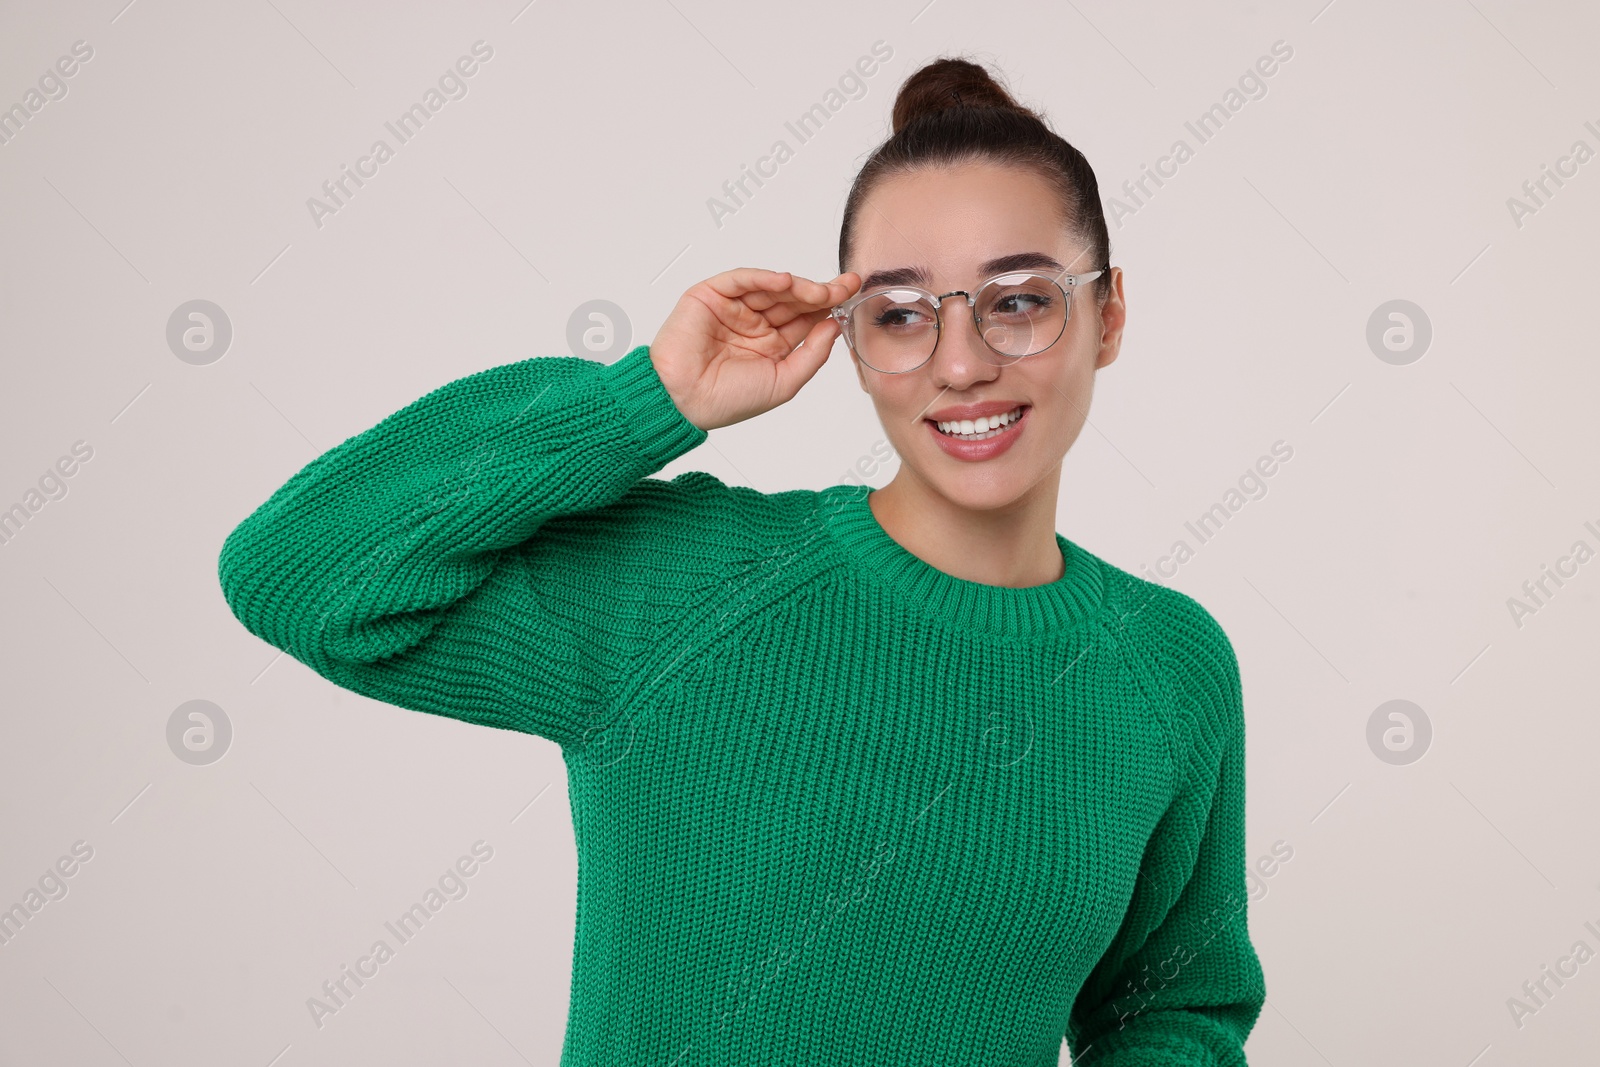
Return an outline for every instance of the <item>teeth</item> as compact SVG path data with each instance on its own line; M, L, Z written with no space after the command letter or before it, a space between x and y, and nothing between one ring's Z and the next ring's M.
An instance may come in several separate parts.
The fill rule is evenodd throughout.
M943 432L953 436L970 436L987 435L1001 427L1008 425L1020 418L1023 408L1019 407L1003 414L982 417L977 419L936 422L937 427Z

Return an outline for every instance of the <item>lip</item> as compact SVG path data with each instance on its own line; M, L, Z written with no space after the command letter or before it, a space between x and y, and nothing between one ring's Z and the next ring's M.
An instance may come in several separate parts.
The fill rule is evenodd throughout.
M970 419L1005 413L1020 407L1031 406L1019 401L994 400L981 403L946 407L925 415L924 418L934 421L954 421Z
M962 441L945 434L938 429L935 421L948 421L943 418L936 420L927 417L923 420L935 442L948 455L963 462L975 462L993 459L1008 451L1024 431L1031 417L1032 405L1012 403L1010 407L996 406L997 402L983 405L972 405L967 408L951 408L942 410L939 414L944 415L948 412L971 410L977 414L962 417L975 418L982 414L999 414L1019 406L1024 409L1021 417L1007 426L998 436L979 441Z

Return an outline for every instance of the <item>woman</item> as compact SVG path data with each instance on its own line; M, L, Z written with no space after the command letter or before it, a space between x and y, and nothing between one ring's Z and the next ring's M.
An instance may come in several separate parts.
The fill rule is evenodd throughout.
M1266 992L1245 919L1244 718L1236 662L1225 633L1196 601L1114 567L1054 531L1062 459L1084 423L1095 371L1116 358L1125 317L1120 270L1113 267L1095 179L1084 158L971 62L943 58L914 73L896 98L893 136L864 167L846 204L838 277L826 283L756 268L726 271L686 291L653 342L608 365L566 356L496 365L443 386L309 463L231 533L220 554L221 587L243 625L343 687L404 707L555 740L565 757L579 862L576 942L563 1064L1055 1065L1065 1037L1079 1065L1237 1064ZM722 428L792 400L842 337L902 464L890 484L764 494L693 471L667 481L648 477Z

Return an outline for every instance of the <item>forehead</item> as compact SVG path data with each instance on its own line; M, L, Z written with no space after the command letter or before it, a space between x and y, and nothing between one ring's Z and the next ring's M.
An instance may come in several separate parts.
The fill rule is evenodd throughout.
M850 269L863 276L863 289L878 284L917 284L930 288L966 286L999 271L1018 269L1061 269L1080 271L1091 269L1080 242L1066 232L1060 200L1048 182L1030 170L979 162L902 173L884 181L871 193L857 214Z

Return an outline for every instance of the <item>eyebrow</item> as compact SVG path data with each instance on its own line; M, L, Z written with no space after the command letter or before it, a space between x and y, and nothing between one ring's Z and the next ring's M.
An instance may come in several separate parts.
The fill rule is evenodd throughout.
M1060 262L1045 253L1030 251L1009 254L980 263L978 270L980 278L986 278L996 274L1027 269L1041 269L1048 272L1063 273L1066 269ZM922 266L909 266L874 271L863 280L860 291L883 285L915 285L925 288L931 288L931 274Z

